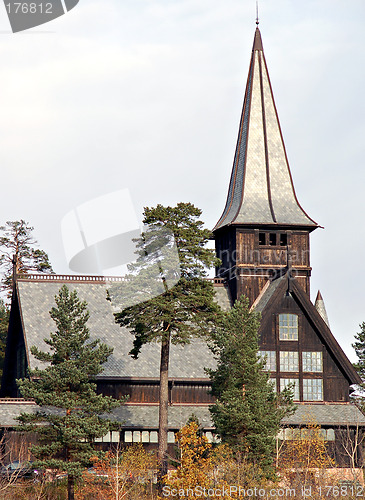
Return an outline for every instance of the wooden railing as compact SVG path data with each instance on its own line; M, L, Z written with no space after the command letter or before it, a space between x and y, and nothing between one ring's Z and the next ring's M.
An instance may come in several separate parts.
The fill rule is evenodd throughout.
M82 275L51 274L28 274L24 275L17 275L17 281L39 281L64 282L73 282L96 283L119 282L127 281L127 278L118 276L104 276ZM224 278L216 278L207 278L207 280L212 281L217 285L222 285L226 282Z
M17 281L41 281L64 282L80 282L91 283L95 282L100 283L105 283L110 281L115 282L121 282L127 280L124 277L112 276L72 275L56 274L29 274L25 275L17 275Z

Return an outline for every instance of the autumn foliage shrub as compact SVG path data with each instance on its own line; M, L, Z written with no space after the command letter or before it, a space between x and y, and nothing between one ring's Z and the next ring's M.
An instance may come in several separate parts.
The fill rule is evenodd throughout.
M157 466L155 456L144 449L142 444L138 443L122 449L118 448L113 451L107 452L103 458L95 457L92 458L93 467L87 470L83 475L83 481L76 495L76 500L119 500L123 499L128 500L153 497L152 489L153 477L154 472Z

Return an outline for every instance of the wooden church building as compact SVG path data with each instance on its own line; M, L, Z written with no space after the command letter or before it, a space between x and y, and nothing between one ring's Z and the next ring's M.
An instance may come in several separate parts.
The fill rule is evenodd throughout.
M282 439L293 439L292 428L298 429L309 421L321 425L324 438L332 444L338 462L346 465L347 461L340 439L345 431L352 433L365 426L365 417L350 401L351 385L360 383L360 378L334 337L329 326L322 297L318 295L314 305L310 299L310 233L319 226L301 207L295 193L264 54L260 32L257 27L255 35L234 161L225 209L214 229L217 256L223 261L215 279L216 299L222 308L228 309L242 294L248 297L252 308L262 314L260 334L262 355L266 355L266 366L278 392L290 383L294 384L297 412L283 423ZM104 438L105 442L140 442L155 445L157 441L158 419L159 345L150 344L143 347L139 359L135 360L129 356L133 338L129 331L115 324L112 304L105 299L110 282L101 277L93 276L30 275L17 278L13 296L0 403L1 427L10 429L15 425L14 417L21 411L34 411L35 404L19 399L15 379L26 376L26 369L41 365L30 353L30 346L45 349L44 341L54 327L49 312L60 287L65 283L89 304L90 318L88 324L92 338L97 337L115 349L97 381L99 391L115 397L129 395L128 402L115 411L115 418L124 424L122 432L114 432ZM214 431L209 411L212 398L209 392L210 382L203 368L215 366L215 359L203 340L194 340L189 346L171 346L169 394L169 442L173 444L174 434L193 413L198 417L208 439L214 440Z

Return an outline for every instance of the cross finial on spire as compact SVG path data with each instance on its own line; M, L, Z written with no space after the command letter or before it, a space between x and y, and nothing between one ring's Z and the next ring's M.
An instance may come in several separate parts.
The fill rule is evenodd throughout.
M256 24L258 27L259 23L259 15L258 4L258 0L256 2Z

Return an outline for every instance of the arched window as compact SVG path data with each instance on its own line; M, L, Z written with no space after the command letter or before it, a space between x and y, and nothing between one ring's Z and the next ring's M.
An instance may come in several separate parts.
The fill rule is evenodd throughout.
M279 314L279 340L291 340L298 341L298 315L286 313Z

